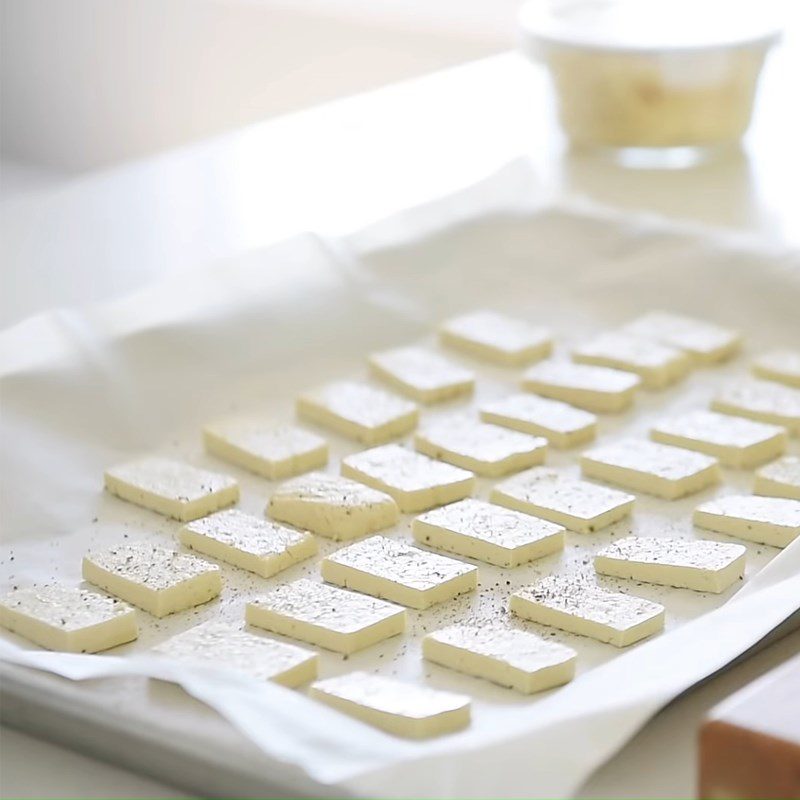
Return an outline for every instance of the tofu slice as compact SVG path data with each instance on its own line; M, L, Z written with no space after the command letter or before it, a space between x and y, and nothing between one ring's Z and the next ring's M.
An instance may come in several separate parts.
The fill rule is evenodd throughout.
M423 642L423 657L429 661L475 677L482 678L525 694L532 694L568 683L575 676L576 653L573 649L558 643L545 640L531 633L516 629L496 626L479 626L457 624L424 636Z
M194 627L172 637L154 648L154 652L181 661L229 668L260 680L271 681L290 688L295 688L317 678L319 657L315 652L242 629L242 625L215 621L210 621Z
M491 311L483 310L469 313L449 319L440 325L439 334L441 342L468 354L504 366L521 366L548 356L552 350L552 335L547 328L532 325L528 322Z
M649 339L684 350L699 364L711 364L728 359L738 351L741 345L742 338L739 332L702 320L687 316L663 311L652 311L641 316L624 326L622 330L629 334Z
M662 389L685 377L691 367L692 361L686 352L671 346L623 332L608 332L598 336L575 349L572 354L573 360L578 363L609 367L638 374L647 389Z
M794 456L786 456L761 468L756 474L754 485L754 493L758 495L782 497L796 500L800 500L800 457Z
M633 402L636 390L641 383L641 379L632 373L606 367L555 361L545 361L530 368L523 374L522 387L527 390L543 396L565 402L593 412L602 413L611 413L620 412L630 407Z
M252 417L240 417L213 422L203 428L204 445L207 452L223 460L270 480L283 479L322 467L328 462L328 446L325 440L315 434L291 425L277 425L268 420Z
M380 389L352 381L338 381L300 395L297 400L297 412L300 417L324 426L338 433L367 445L376 445L404 435L416 426L418 419L418 409L415 404Z
M477 587L478 570L474 566L414 547L406 543L378 535L345 547L326 557L321 563L321 573L324 581L420 610L451 599L461 594L472 591Z
M345 457L340 465L342 474L388 494L395 500L402 512L409 513L422 511L462 499L472 494L475 484L475 477L472 472L437 461L398 445L385 445Z
M315 682L310 689L310 696L342 712L394 735L414 739L428 738L454 732L467 727L470 721L470 699L463 695L437 690L365 672L355 672Z
M373 354L369 357L368 362L372 373L392 387L414 400L427 404L441 402L472 393L475 385L475 377L474 373L431 351L420 347L402 347Z
M699 491L719 482L721 475L718 461L713 457L681 448L640 439L622 439L610 444L585 452L580 460L584 476L617 484L634 491L641 491L667 499L676 499Z
M234 510L225 510L187 524L179 531L178 538L183 545L204 554L267 578L317 553L317 542L310 533L289 528Z
M272 518L335 540L347 540L357 538L394 525L399 518L399 509L394 500L387 494L343 477L316 472L292 479L278 487L269 500L266 512Z
M154 545L141 543L120 545L103 551L88 553L83 560L83 577L87 581L157 617L162 617L206 603L220 594L222 586L220 568L202 559Z
M104 474L106 490L127 501L180 521L190 521L236 503L239 498L239 488L237 482L229 476L194 467L184 463L160 457L148 457L111 468Z
M501 506L469 498L428 512L413 520L412 531L415 540L427 546L501 567L512 568L562 550L565 544L565 530L562 526Z
M748 418L763 422L786 427L796 436L800 434L800 390L769 381L745 378L722 389L711 402L712 409L720 412Z
M464 415L459 415L435 421L415 434L415 446L418 451L433 458L439 459L487 477L497 477L543 463L546 455L547 439L513 431L493 424L480 422Z
M633 580L706 592L721 593L744 576L746 549L741 545L702 540L688 541L680 539L658 538L647 538L631 536L615 542L599 552L593 560L597 573Z
M567 476L554 470L538 467L527 471L496 485L490 495L490 500L500 505L542 518L580 533L592 533L622 519L631 513L635 500L635 496Z
M651 438L658 442L704 453L718 459L722 465L735 468L749 468L775 458L785 451L788 441L788 431L782 427L701 409L660 421L651 430Z
M0 599L0 626L46 649L74 653L95 653L135 640L138 636L138 625L135 609L120 600L77 587L60 584L51 584L43 586L15 589Z
M406 609L388 602L306 579L281 585L247 604L245 616L247 623L266 630L344 654L351 654L403 632L406 626Z
M757 377L782 383L795 388L800 388L800 350L780 349L767 352L755 359L751 369Z
M800 535L800 501L774 497L762 497L747 495L728 495L702 504L695 510L693 520L697 526L743 539L782 548L789 544Z
M549 443L558 448L569 448L592 440L596 437L597 417L593 414L560 401L541 397L531 394L515 394L507 398L484 405L479 411L482 420L533 435L545 437Z
M665 623L665 608L660 604L627 594L607 590L582 576L550 576L529 587L523 588L511 595L509 602L509 611L522 618L620 647L628 646L663 630Z

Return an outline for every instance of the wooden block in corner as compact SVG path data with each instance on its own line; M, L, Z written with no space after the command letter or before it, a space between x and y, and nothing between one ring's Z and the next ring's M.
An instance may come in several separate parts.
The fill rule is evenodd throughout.
M792 659L736 693L713 709L700 729L699 754L699 797L703 800L765 800L779 799L794 800L800 797L800 655Z

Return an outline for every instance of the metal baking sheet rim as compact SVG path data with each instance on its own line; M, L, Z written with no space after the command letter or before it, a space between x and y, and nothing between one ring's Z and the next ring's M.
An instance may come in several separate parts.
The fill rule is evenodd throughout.
M86 696L72 682L49 673L0 662L0 723L78 752L155 779L200 796L261 798L316 797L325 798L354 796L310 780L298 773L288 784L281 780L285 765L263 763L260 769L249 759L240 758L241 748L225 748L210 752L197 749L200 741L179 746L167 727L159 729L150 719L133 729L128 725L115 724L113 717L103 718L103 707L86 705ZM800 608L746 652L673 699L672 703L800 627ZM245 748L250 745L244 736L235 734ZM304 791L299 789L298 781L305 783Z

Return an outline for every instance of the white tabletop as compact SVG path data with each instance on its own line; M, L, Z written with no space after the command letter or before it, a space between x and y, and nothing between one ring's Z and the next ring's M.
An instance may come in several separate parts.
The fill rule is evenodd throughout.
M766 70L754 125L742 149L692 171L628 171L602 158L568 153L557 129L545 76L513 54L500 56L262 124L111 171L70 182L61 189L8 202L0 214L3 265L8 290L1 293L0 325L8 325L51 307L91 302L127 292L167 270L191 270L194 266L260 247L303 229L337 233L465 186L519 155L528 154L541 180L542 190L555 196L582 194L612 206L745 231L794 245L800 244L800 208L797 192L800 115L784 112L796 97L797 47L778 50ZM800 649L800 633L795 633L672 704L589 782L582 796L693 796L694 787L695 730L703 714L716 701ZM1 789L6 797L180 796L169 788L6 729L0 749Z
M7 202L0 212L0 256L11 291L0 293L0 328L46 308L90 302L128 291L165 271L185 269L262 246L302 230L340 232L441 195L479 179L513 158L528 155L541 180L542 191L558 195L585 195L607 205L758 233L800 245L800 205L796 201L800 161L800 115L785 110L795 106L795 77L800 71L800 48L790 39L767 63L753 125L742 148L691 171L624 170L603 157L568 152L558 129L545 73L512 54L495 57L260 124L131 165L73 181L57 191Z

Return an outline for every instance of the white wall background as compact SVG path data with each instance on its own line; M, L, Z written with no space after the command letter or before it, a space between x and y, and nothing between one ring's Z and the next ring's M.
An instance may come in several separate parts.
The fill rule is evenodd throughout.
M26 164L26 169L86 170L155 152L224 130L496 52L512 45L517 0L0 0L3 21L0 30L0 145L3 159Z

